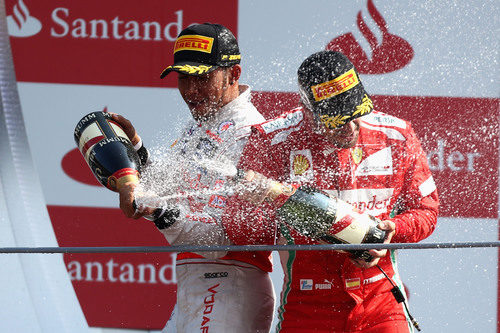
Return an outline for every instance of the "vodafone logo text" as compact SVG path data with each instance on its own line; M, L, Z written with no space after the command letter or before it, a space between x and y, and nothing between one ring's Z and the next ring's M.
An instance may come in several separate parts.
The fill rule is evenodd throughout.
M215 294L217 294L217 290L216 290L220 285L221 284L216 284L208 289L209 294L204 299L205 309L204 309L200 328L201 332L209 332L210 325L209 325L211 318L210 320L210 315L214 309L215 301Z

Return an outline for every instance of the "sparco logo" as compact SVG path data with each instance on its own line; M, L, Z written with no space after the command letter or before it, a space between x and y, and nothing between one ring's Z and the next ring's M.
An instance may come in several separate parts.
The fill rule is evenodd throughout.
M7 18L7 22L9 34L16 37L27 37L35 35L40 32L42 26L40 22L37 18L31 16L28 8L22 0L20 0L13 6L12 11L13 15L9 15Z
M204 273L204 276L206 279L211 278L215 278L226 277L228 276L228 272L212 272L210 273Z

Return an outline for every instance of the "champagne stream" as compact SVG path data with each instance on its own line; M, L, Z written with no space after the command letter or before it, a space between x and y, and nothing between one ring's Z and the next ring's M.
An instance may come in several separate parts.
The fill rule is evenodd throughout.
M191 157L190 159L176 154L163 154L160 158L156 158L153 162L146 166L142 173L140 181L135 190L135 197L137 204L155 208L171 206L187 205L187 200L182 199L209 197L212 195L222 194L227 195L233 193L237 186L236 182L229 180L237 175L237 167L225 158L218 157L218 159ZM200 180L200 177L208 177L211 179L226 179L221 185L207 188L204 181ZM198 176L193 178L193 174Z

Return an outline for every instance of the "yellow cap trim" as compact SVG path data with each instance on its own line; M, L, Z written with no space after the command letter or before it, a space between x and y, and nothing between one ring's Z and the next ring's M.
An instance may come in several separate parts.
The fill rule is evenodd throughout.
M200 75L205 73L213 67L214 66L208 66L204 65L194 66L186 64L187 65L176 65L167 67L163 72L163 73L168 70L170 69L179 71L183 72L187 74L196 74Z
M359 114L362 116L363 115L370 113L373 109L373 104L371 99L365 94L360 105L358 105L352 115L353 117Z
M344 125L345 125L346 121L352 117L350 116L345 116L339 115L333 116L325 115L321 115L320 118L321 123L326 127L331 129L335 129Z

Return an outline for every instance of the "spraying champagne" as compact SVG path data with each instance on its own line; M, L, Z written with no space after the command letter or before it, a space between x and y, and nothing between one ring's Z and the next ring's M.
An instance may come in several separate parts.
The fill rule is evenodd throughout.
M371 215L361 213L348 203L335 197L331 197L316 189L304 186L300 187L288 184L284 184L267 178L260 174L250 171L239 171L238 177L250 182L248 194L243 192L241 196L245 200L258 204L265 200L270 202L277 207L277 214L291 227L301 234L324 243L360 244L367 243L383 243L386 235L385 231L378 228L379 220ZM365 250L348 251L355 256L369 262L374 258Z

